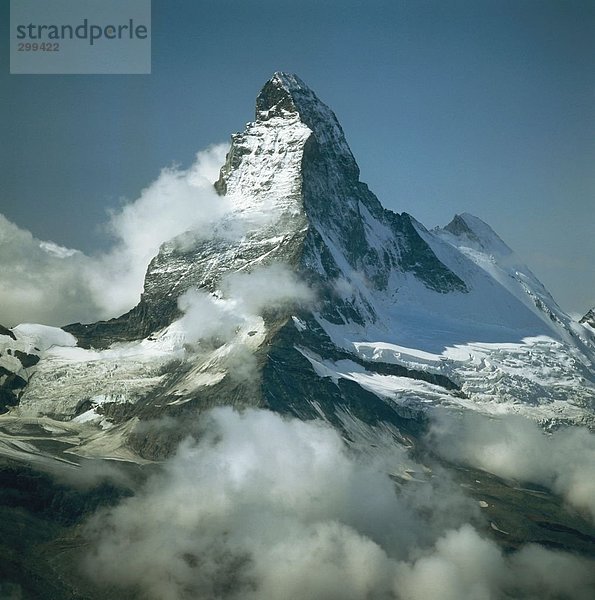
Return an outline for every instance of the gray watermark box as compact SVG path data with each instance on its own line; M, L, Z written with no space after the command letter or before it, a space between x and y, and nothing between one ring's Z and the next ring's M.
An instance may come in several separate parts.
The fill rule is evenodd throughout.
M10 0L10 74L149 74L151 70L151 0Z

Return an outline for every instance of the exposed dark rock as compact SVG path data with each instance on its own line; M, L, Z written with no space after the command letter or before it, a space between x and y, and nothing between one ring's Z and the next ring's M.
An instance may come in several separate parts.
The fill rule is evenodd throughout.
M112 506L131 494L131 489L103 482L85 489L80 489L61 482L47 474L17 463L3 460L0 464L0 578L0 598L26 600L121 600L121 594L112 595L104 590L94 590L88 586L80 570L79 560L87 542L79 534L77 529L85 518L89 516L99 508Z
M17 339L15 334L9 329L1 325L0 326L0 335L3 335L8 336L14 340L16 340Z
M14 354L19 360L24 368L29 368L36 365L39 362L40 358L38 355L26 353L19 350L15 350Z
M1 366L0 367L0 414L7 412L9 407L12 407L17 405L19 401L19 395L22 390L27 385L27 381L18 375Z

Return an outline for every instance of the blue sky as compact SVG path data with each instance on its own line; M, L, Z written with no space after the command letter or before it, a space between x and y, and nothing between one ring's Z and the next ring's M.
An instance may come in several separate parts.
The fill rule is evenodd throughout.
M585 312L595 301L595 2L566 0L312 1L152 0L152 75L55 76L8 75L8 0L0 0L0 141L0 213L38 237L91 252L109 244L101 227L109 210L135 198L168 164L190 165L197 150L225 140L253 117L254 96L275 70L295 71L336 112L361 169L361 176L386 207L410 213L428 227L446 224L455 213L470 212L487 221L526 261L567 311Z

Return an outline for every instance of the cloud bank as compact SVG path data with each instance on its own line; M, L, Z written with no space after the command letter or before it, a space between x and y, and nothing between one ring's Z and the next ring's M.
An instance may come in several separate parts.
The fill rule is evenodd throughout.
M139 198L111 214L105 231L113 240L112 248L104 254L92 256L48 242L38 240L29 232L18 227L0 215L0 279L3 285L0 291L0 322L6 326L24 322L36 322L51 325L62 325L76 321L88 322L121 314L133 306L139 299L147 266L163 242L190 229L198 236L208 235L214 223L229 210L228 200L217 195L212 186L224 161L227 145L221 144L198 153L194 164L187 170L168 168L163 170L156 181L143 190Z
M206 598L277 600L281 598L338 600L393 599L397 600L535 598L568 598L588 600L595 585L595 564L586 560L533 545L507 556L469 524L460 520L468 501L459 493L450 493L449 502L457 504L458 511L441 504L442 495L430 480L405 484L406 493L396 493L393 481L371 462L350 452L337 432L323 423L284 419L268 411L248 410L241 414L227 408L216 409L205 417L198 441L186 440L160 474L152 478L140 492L113 509L100 512L85 526L93 548L84 561L85 572L99 584L116 586L149 599L180 600ZM428 518L428 513L441 513L438 518Z
M6 326L11 326L24 321L31 321L47 324L64 324L63 318L68 320L69 315L85 319L98 309L94 294L89 285L87 275L91 260L81 253L35 239L30 232L20 229L0 214L0 280L3 284L0 288L0 322Z
M433 427L430 437L432 445L446 458L484 470L504 478L541 485L564 498L569 505L585 514L595 523L595 436L587 428L575 427L562 428L550 434L546 433L535 423L519 416L505 416L498 418L488 418L470 411L456 416L445 411L436 413Z

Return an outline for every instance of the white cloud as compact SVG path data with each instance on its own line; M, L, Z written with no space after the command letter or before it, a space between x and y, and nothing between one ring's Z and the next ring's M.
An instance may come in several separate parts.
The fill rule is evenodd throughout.
M461 414L456 419L446 412L437 412L430 437L440 453L448 459L473 466L505 478L540 484L560 495L574 508L584 512L595 522L595 435L585 428L577 427L562 428L550 434L545 433L537 424L517 416L490 418L470 412Z
M466 525L456 530L449 531L436 542L434 549L411 563L400 563L397 568L395 583L396 598L400 600L425 600L436 598L443 600L498 600L506 598L537 600L557 600L564 598L571 600L588 600L592 598L595 587L595 565L593 561L562 552L551 551L536 545L527 545L518 552L505 556L494 542L481 537L471 526Z
M223 277L220 283L221 292L211 293L201 289L192 288L180 296L177 304L184 314L170 329L183 332L186 343L211 350L213 346L227 345L218 355L224 367L235 379L248 379L253 377L257 366L254 351L264 340L265 330L264 316L268 312L284 308L288 309L310 304L315 299L311 289L294 274L286 264L275 263L267 266L259 266L250 272L235 272Z
M301 281L289 267L279 262L268 266L257 268L249 272L238 272L231 274L222 281L222 289L227 295L238 300L249 314L260 314L267 309L280 309L286 307L305 306L314 300L313 292L305 283Z
M258 598L362 598L383 588L387 593L391 586L391 560L384 547L398 551L395 540L410 544L418 522L413 510L399 501L389 477L351 458L337 432L320 423L285 420L267 411L250 410L241 415L228 408L214 410L202 429L198 443L186 440L160 476L151 480L145 490L113 510L97 516L92 524L96 548L87 561L87 570L96 580L138 586L148 598L194 598L201 597Z
M495 597L495 593L505 581L506 568L503 557L495 544L480 537L472 527L467 525L457 530L451 531L437 541L434 551L430 554L419 559L411 564L403 563L398 567L397 584L399 595L404 600L426 600L430 598L440 598L440 600L458 600L465 598L480 600L488 600Z
M176 600L212 598L252 600L363 599L425 600L429 598L494 600L506 597L554 599L565 593L567 598L586 599L595 582L593 563L570 555L532 546L505 557L494 543L481 537L474 528L450 513L458 493L453 491L447 507L432 482L406 484L404 489L423 489L427 497L420 505L417 492L396 493L392 480L367 460L350 453L336 431L323 423L284 419L268 411L248 410L241 414L222 407L204 417L197 441L186 440L160 474L154 476L136 496L124 500L118 507L96 514L86 527L92 549L85 559L85 572L99 584L133 589L144 598ZM430 512L443 513L439 518L427 518Z
M216 337L223 342L231 340L240 326L245 322L245 315L239 306L236 300L223 298L203 290L192 288L180 296L178 300L178 306L185 313L178 323L179 328L184 332L186 340L191 343Z
M68 315L71 320L85 320L93 317L98 308L95 298L88 284L87 274L91 266L91 260L79 252L70 251L51 244L41 243L32 236L30 232L20 229L0 214L0 321L5 325L13 325L22 321L38 322L48 324L63 324L62 319Z
M89 257L78 251L35 239L30 232L19 228L0 214L0 282L0 322L10 326L20 322L36 322L52 325L62 325L76 321L88 322L121 314L136 304L140 296L145 272L151 258L156 255L162 243L190 229L197 235L208 235L213 225L229 208L228 201L216 194L212 185L224 160L227 145L217 145L197 154L196 162L187 170L172 168L164 169L156 181L143 190L138 199L113 212L107 225L107 233L115 239L112 249L105 254Z
M265 311L306 305L314 301L314 295L310 288L303 282L285 264L276 263L271 265L256 267L252 272L235 272L224 277L221 282L221 293L213 294L201 289L193 288L181 295L178 301L178 307L185 313L177 325L185 333L187 341L191 343L214 337L223 342L232 340L239 329L251 325L257 327L262 325L262 317Z
M227 198L218 196L213 187L213 182L218 178L218 170L225 158L226 145L218 145L198 153L195 163L186 171L173 168L164 169L157 180L143 190L139 198L111 215L108 231L115 237L116 243L110 252L96 261L96 269L92 283L93 290L104 313L112 315L120 314L131 307L138 301L143 284L146 269L150 261L157 253L161 244L187 231L192 231L195 236L209 236L214 223L229 210Z

